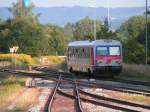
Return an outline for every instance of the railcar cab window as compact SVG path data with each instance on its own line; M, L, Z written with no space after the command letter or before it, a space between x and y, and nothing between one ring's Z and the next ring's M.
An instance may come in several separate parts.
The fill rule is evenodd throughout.
M97 56L120 56L121 55L120 48L119 46L108 46L104 47L97 47L97 51L95 52L97 52Z
M97 51L95 52L97 52L97 56L104 56L108 55L108 52L107 47L97 47Z
M118 47L109 47L109 54L112 56L119 56L120 54L120 48Z

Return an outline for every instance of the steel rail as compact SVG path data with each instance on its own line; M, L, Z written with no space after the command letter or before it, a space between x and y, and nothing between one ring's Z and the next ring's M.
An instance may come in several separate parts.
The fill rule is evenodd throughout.
M123 90L125 92L135 93L136 95L136 93L139 94L147 96L150 96L150 91L148 90L140 89L128 87L124 87L112 85L102 84L94 83L90 83L93 84L103 87L104 87L108 88L106 87L111 88L113 89L114 87L114 89Z
M105 107L117 110L125 111L130 112L142 112L138 110L129 109L124 107L118 106L113 105L104 103L103 102L99 102L94 100L92 100L85 98L81 97L81 100L85 102L88 102L92 104ZM58 89L58 94L63 95L69 98L74 99L76 98L74 96L67 93L63 92L59 90Z
M123 79L115 78L113 79L104 79L104 81L110 81L115 82L126 83L124 84L128 83L127 84L139 85L142 86L140 85L144 86L148 86L149 87L150 86L150 82L149 81L145 81L135 80Z
M108 81L113 81L123 83L132 84L139 85L148 86L149 87L150 86L150 82L148 81L143 81L135 80L121 79L115 78L113 79L103 79L105 82L105 80ZM48 74L51 73L57 74L58 72L58 70L52 70L54 69L48 70L47 71L40 69L38 69L35 67L32 68L38 71L39 71L47 72L43 74L47 76L52 76L50 75ZM68 75L68 76L72 74L73 73L66 72L62 72L62 74ZM1 72L9 71L9 69L0 69ZM32 74L31 72L30 74Z
M119 100L114 98L110 98L98 95L97 95L83 91L84 90L79 89L79 92L82 94L87 95L93 98L99 99L100 100L104 100L116 103L130 106L136 107L140 107L146 109L150 109L150 106L148 105L144 105L136 103L130 102L131 101Z
M125 87L113 85L103 84L94 83L90 82L89 84L92 84L98 86L108 87L111 88L109 87L113 88L117 88L121 90L121 89L125 91L126 93L126 91L130 93L134 93L137 94L135 93L144 95L149 96L150 96L150 90L142 89L129 87ZM70 78L61 77L65 80L68 80L72 81L72 79ZM79 83L88 83L84 81L79 81L81 82L76 82Z
M61 77L61 73L59 76L59 79L56 84L54 88L51 93L49 102L48 107L47 111L48 109L48 112L51 112L53 101L54 103L54 98L57 92L58 88L60 84Z
M111 85L107 85L103 84L100 85L96 83L91 83L91 82L89 83L93 85L91 86L100 87L101 88L110 90L115 91L124 92L134 94L142 95L146 96L150 96L150 91L148 90L139 89L124 87L120 87ZM42 78L47 79L53 77L57 78L55 77L59 75L54 74L56 75L52 75L46 74L47 75L42 74L38 74L38 76L34 76L36 75L32 73L21 73L21 75L35 78ZM80 85L84 85L87 86L87 84L88 83L83 81L81 82L76 82L79 83ZM20 75L19 71L18 73L14 73L16 74L19 74ZM72 79L68 79L66 80L70 80ZM60 72L56 73L58 74ZM86 84L84 84L85 82Z
M53 88L51 99L50 101L52 101L52 103L51 102L49 103L49 107L48 107L49 112L51 112L51 108L50 107L52 107L53 101L54 100L54 97L57 91L57 89L61 81L60 80L61 79L61 75L59 76L59 81L57 83L54 90ZM76 102L79 108L81 107L80 95L79 95L79 88L77 87L77 84L80 84L81 82L80 83L75 80L75 84L76 86L75 86L76 89L75 90L76 92L75 93L76 93L76 98L77 100L76 101L78 101L78 102ZM91 101L90 99L89 102L95 102L96 103L95 101ZM81 111L79 109L78 112L82 112L82 110ZM82 99L84 100L84 98L81 98ZM123 92L126 92L123 90ZM96 86L98 85L96 84ZM101 85L99 85L101 87ZM143 93L141 93L143 95ZM87 99L85 99L87 101ZM45 78L46 78L46 77ZM70 79L71 80L71 79ZM82 83L83 83L83 82ZM84 82L85 83L85 82ZM86 82L87 83L87 82ZM87 84L86 84L87 85ZM103 85L104 86L104 85ZM109 89L110 89L110 88ZM116 89L116 88L115 88ZM104 104L105 105L105 104ZM133 104L134 105L134 104ZM110 106L111 107L111 106ZM149 107L148 107L149 108ZM50 108L50 109L49 108ZM121 109L121 108L120 108Z
M143 81L135 80L121 79L115 78L113 79L106 79L109 81L115 81L123 83L133 84L137 85L150 86L150 82L148 81ZM48 70L49 72L53 71L51 72L58 72L55 70ZM73 73L64 72L63 73L68 75ZM43 70L38 70L41 71ZM104 78L104 80L105 80L105 79Z
M77 84L76 81L76 79L74 79L74 83L75 87L74 87L75 101L77 109L76 111L79 112L83 112L82 108L81 103L80 97Z
M83 112L81 105L80 95L79 94L78 87L75 79L74 81L74 93L75 97L76 111L79 112ZM50 97L51 95L48 107L48 112L51 112L52 106L54 99L55 96L58 90L59 92L58 86L59 88L59 86L62 81L62 76L60 75L58 80L57 81L56 79L57 83L53 90L52 91Z
M103 89L112 90L113 91L124 92L132 94L144 95L145 96L150 96L149 89L148 91L146 90L141 90L141 91L138 89L131 88L121 87L110 85L101 84L93 83L92 82L88 83L84 81L80 81L82 82L76 82L77 84L88 87L97 87L95 88L99 87ZM73 82L71 79L63 78L63 80L67 80L71 82Z
M82 81L80 82L76 82L77 84L88 87L99 87L103 89L112 90L113 91L124 92L132 94L144 95L145 96L150 96L150 91L148 90L142 90L133 88L123 87L113 86L113 85L99 84L90 82L89 84L86 82ZM66 78L62 77L62 78L65 82L65 80L72 82L74 81L70 78Z
M126 93L134 94L146 96L150 97L150 93L147 93L146 91L146 93L138 91L130 90L124 88L112 86L106 85L90 84L88 85L84 83L79 82L81 83L78 83L83 86L89 87L89 86L97 88L100 88L108 90L121 92Z

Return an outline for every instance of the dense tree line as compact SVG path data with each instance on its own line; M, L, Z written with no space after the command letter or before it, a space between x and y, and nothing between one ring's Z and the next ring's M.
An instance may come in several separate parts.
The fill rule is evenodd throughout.
M94 38L94 22L96 22L96 38L99 39L116 39L116 33L111 31L107 25L108 24L107 17L104 22L103 22L99 20L95 20L95 21L89 18L90 17L84 17L86 18L82 19L74 24L68 23L64 26L64 31L66 36L71 37L70 40L93 40Z
M40 15L34 15L32 12L33 5L27 8L23 7L21 1L20 1L15 4L14 3L12 8L9 8L9 11L13 14L13 18L11 19L5 20L7 21L0 20L0 52L7 53L9 52L9 48L13 46L19 46L19 50L18 52L29 54L33 56L38 56L43 55L54 54L58 53L59 54L63 54L63 52L64 52L67 40L65 38L63 31L63 29L57 26L51 25L41 25L38 19L38 16Z
M142 16L135 16L130 18L125 22L124 22L118 30L117 33L118 31L118 38L122 41L124 48L124 54L125 60L126 62L139 63L145 63L145 38L146 40L145 35L146 35L145 30L146 32L145 27L145 17L144 15ZM148 17L148 63L150 63L150 37L149 39L150 35L150 17Z
M123 53L125 62L134 63L145 63L145 17L144 15L142 16L135 16L130 18L126 21L114 32L109 28L107 18L103 21L105 22L97 21L96 20L97 34L97 39L112 39L119 40L122 42L123 46ZM68 23L64 28L64 32L68 31L68 32L64 34L67 35L68 37L72 37L69 39L76 40L86 40L84 39L93 40L94 38L93 33L94 26L93 28L94 21L87 17L83 19L74 24ZM148 61L150 64L150 35L150 17L148 17Z
M88 17L86 17L82 19L75 23L68 23L63 27L61 27L54 25L49 24L45 25L40 24L39 20L38 19L40 15L40 14L36 15L32 13L33 5L31 3L30 7L26 8L22 6L21 2L16 2L18 3L12 5L14 6L8 10L13 14L13 18L6 20L1 20L0 18L0 52L4 53L8 53L9 51L9 47L15 46L19 46L19 50L18 52L29 54L33 56L47 55L52 54L64 55L67 47L67 43L71 41L78 40L94 40L94 22L96 22L96 38L99 39L113 39L120 40L123 44L123 50L124 58L126 62L135 63L144 63L145 59L145 20L144 15L142 16L135 16L130 18L121 25L116 31L112 31L108 23L107 18L103 21L97 20L93 20ZM150 18L148 18L148 59L150 64L150 41L149 37L150 33Z

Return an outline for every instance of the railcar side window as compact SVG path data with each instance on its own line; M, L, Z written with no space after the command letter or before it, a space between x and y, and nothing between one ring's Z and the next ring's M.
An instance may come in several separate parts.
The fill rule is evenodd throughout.
M79 58L82 58L82 48L79 48Z
M76 53L76 58L78 58L79 54L78 48L74 49L76 50L75 55Z
M120 55L120 51L119 47L109 47L109 54L112 56L119 56Z
M69 59L72 58L72 48L69 48L69 52L68 50L69 55Z
M85 58L86 56L85 48L82 48L82 58Z
M91 57L90 56L90 48L87 48L87 58Z
M67 56L69 60L70 58L70 48L68 48L67 52Z
M97 56L104 56L108 55L108 52L107 47L97 47Z
M74 49L72 47L72 56L71 56L73 59L74 55Z
M87 48L85 48L85 58L87 58Z
M71 52L72 50L72 59L74 56L74 48L72 48Z
M76 49L76 53L78 53L78 49L76 47L75 51Z

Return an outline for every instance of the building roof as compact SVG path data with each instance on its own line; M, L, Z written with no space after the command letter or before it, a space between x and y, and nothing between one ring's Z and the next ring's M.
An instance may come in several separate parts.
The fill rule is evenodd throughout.
M118 41L116 40L104 39L100 39L102 40L88 41L90 40L82 41L76 41L70 42L68 46L91 46L104 45L120 45L122 44Z

